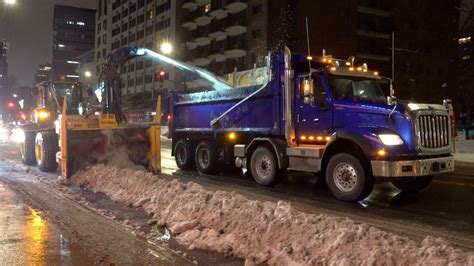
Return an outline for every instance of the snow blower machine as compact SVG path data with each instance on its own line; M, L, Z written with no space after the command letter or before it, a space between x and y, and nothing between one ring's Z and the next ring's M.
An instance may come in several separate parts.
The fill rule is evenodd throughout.
M23 162L30 165L37 164L41 171L56 171L59 164L62 177L70 178L77 171L87 166L99 163L107 164L114 162L118 164L132 163L154 172L161 171L160 148L160 96L157 100L156 113L152 122L131 123L127 121L122 108L121 83L119 70L122 65L129 60L144 55L137 46L128 46L119 49L108 56L107 61L103 66L100 74L98 87L99 97L95 98L95 92L90 88L86 90L82 84L75 84L70 90L62 93L53 86L41 93L37 93L38 98L44 98L40 105L34 109L32 122L23 127L25 137L21 147ZM47 127L39 126L47 121ZM96 99L101 97L101 101Z

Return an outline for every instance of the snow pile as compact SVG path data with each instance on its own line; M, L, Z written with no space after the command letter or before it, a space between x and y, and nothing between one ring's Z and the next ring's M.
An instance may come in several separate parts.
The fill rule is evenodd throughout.
M201 249L215 251L246 259L246 263L291 264L320 264L324 265L385 264L409 265L413 264L436 265L458 264L463 265L474 265L474 254L468 254L451 246L441 239L435 239L428 237L421 243L391 234L365 224L358 224L348 219L334 217L323 214L316 215L297 211L288 203L281 201L277 203L252 200L233 192L210 191L195 183L185 183L175 180L169 181L147 172L136 170L115 168L110 166L97 165L77 174L72 181L78 185L108 194L112 199L140 207L150 214L157 223L168 228L179 243L186 245L191 249Z

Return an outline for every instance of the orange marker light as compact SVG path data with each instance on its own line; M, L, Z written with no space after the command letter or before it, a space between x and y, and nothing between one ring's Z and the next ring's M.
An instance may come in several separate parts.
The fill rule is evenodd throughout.
M380 156L385 156L386 155L386 151L383 149L379 149L381 150L378 150L377 154Z
M328 137L325 138L326 141L328 141L332 138L328 136Z
M379 74L379 72L375 71L374 74L376 76L380 75Z
M336 71L336 67L331 67L330 70L332 71Z
M321 136L317 136L317 140L319 141L323 140L323 137Z
M228 135L228 138L231 140L235 140L236 138L236 133L232 132Z
M307 139L306 136L301 136L300 139L302 140L306 140Z
M314 140L314 136L309 136L309 140L312 140L310 141Z
M351 67L350 66L349 71L354 71L354 69L355 68Z

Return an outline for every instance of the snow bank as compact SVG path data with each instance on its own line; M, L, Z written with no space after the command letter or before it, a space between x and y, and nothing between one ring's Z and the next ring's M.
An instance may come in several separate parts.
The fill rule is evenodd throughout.
M170 181L141 170L121 169L110 166L97 165L77 174L73 179L74 183L93 190L106 193L114 200L132 204L137 207L141 207L152 216L158 225L165 226L169 229L178 242L193 249L211 250L246 259L246 264L261 263L284 265L305 265L309 264L334 265L356 265L360 264L379 265L448 265L474 265L474 254L468 254L449 245L444 240L428 237L421 243L391 234L365 224L358 224L351 220L320 214L310 214L295 210L289 203L281 201L277 203L252 200L234 192L210 191L199 185L191 182L185 183L176 180Z

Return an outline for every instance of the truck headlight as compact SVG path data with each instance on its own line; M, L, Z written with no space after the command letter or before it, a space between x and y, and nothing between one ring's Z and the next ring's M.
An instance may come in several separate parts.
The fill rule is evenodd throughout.
M377 136L380 138L384 145L390 146L401 145L404 143L400 136L395 134L381 134Z

